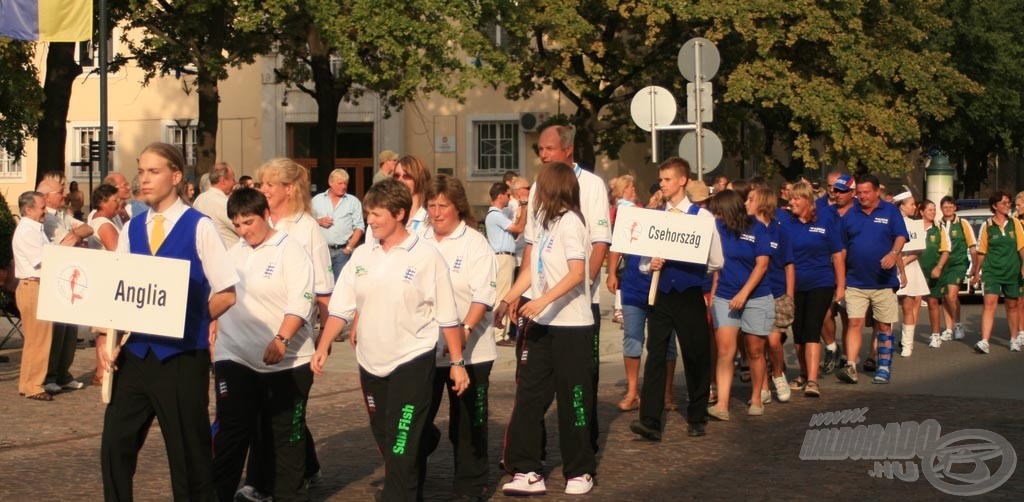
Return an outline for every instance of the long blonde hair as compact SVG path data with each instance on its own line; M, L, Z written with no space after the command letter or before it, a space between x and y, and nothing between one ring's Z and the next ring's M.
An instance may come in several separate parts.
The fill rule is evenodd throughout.
M289 198L288 204L289 214L303 213L312 214L309 172L305 167L288 158L274 158L263 164L257 171L257 178L261 183L276 182L287 185L293 185L293 189Z

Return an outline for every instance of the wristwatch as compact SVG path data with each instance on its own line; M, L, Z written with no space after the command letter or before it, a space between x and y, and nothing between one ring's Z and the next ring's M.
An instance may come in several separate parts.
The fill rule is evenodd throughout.
M460 359L460 360L451 362L451 366L465 367L466 363L464 359Z
M471 332L474 328L474 326L464 323L462 323L461 326L467 330Z
M286 338L279 334L275 334L274 338L281 341L281 342L286 348L288 347L290 343L290 339Z

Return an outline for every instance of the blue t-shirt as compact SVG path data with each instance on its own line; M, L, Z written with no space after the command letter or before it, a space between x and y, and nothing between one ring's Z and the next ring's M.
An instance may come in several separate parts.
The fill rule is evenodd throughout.
M622 304L637 307L647 307L649 294L652 278L652 274L647 274L640 272L639 268L641 257L634 255L624 255L620 258L625 261L625 265L622 278L619 285L620 287Z
M874 289L899 288L896 265L888 270L881 269L880 261L892 250L895 239L900 236L909 237L902 215L896 206L884 201L879 201L878 205L870 214L866 214L861 205L848 210L841 219L842 231L848 252L846 256L847 278L847 286L862 289Z
M835 287L835 273L831 255L842 250L844 245L837 219L834 212L826 210L817 213L817 218L815 222L802 223L798 217L790 215L782 219L784 233L788 236L793 255L796 272L796 291L801 292L820 288Z
M794 262L793 254L790 239L781 226L780 218L788 218L788 213L780 210L769 224L766 230L773 250L770 260L766 277L769 283L770 290L773 297L778 298L786 294L786 281L785 266Z
M757 256L771 256L773 253L770 236L767 227L752 218L752 226L748 231L738 235L726 228L721 220L716 220L720 236L724 260L724 264L719 273L718 285L716 291L716 296L725 299L733 299L746 283L754 268ZM770 295L769 281L763 278L747 298L757 298Z

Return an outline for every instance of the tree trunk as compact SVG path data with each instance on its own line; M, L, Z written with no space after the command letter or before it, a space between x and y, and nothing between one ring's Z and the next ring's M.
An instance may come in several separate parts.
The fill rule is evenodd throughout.
M197 129L197 164L194 168L194 176L197 181L204 174L210 171L216 160L216 142L218 129L219 105L219 95L218 82L215 76L199 64L197 93L199 101L199 119Z
M597 112L592 112L586 109L579 108L573 118L573 123L576 128L576 132L574 146L574 160L579 164L591 167L595 171L596 153L597 123Z
M74 55L76 44L69 42L51 42L49 46L46 63L47 67L44 84L43 114L39 124L38 133L36 183L40 182L46 172L55 170L65 172L66 167L65 148L67 137L67 118L73 83L78 75L82 74L82 67L75 62Z
M311 67L316 88L315 98L318 106L316 133L318 148L314 154L317 160L317 164L309 175L314 184L321 178L326 185L329 173L334 169L336 154L336 146L338 115L338 110L342 95L335 87L334 77L331 73L329 55L325 53L311 56Z

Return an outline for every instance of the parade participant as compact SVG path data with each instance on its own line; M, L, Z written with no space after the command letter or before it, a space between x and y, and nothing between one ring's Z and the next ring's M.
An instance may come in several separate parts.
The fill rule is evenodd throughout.
M900 255L908 236L902 215L896 207L881 199L878 178L871 174L865 174L855 183L859 203L841 217L842 229L847 247L846 260L847 282L846 298L849 321L846 334L847 366L839 370L838 377L843 382L854 384L858 382L856 367L860 352L867 308L871 307L878 334L878 353L877 370L872 382L880 384L888 383L891 375L892 349L891 327L899 315L895 289L905 285L900 279L906 276Z
M906 285L897 291L897 297L901 302L903 318L901 342L901 357L908 357L912 355L914 335L920 311L921 298L930 296L930 291L928 278L932 272L930 268L926 276L919 259L923 251L903 251L902 256L904 267ZM910 191L904 191L894 196L893 201L897 206L903 216L905 226L910 227L912 220L918 217L918 205Z
M944 313L947 328L940 336L941 341L962 340L965 336L961 321L961 305L959 294L963 287L970 287L964 281L969 271L968 264L977 262L977 241L975 232L970 223L956 215L957 206L955 200L950 196L944 196L939 203L943 218L940 223L949 240L950 248L949 257L943 275L939 280L939 285L945 287L945 295L943 299Z
M241 239L227 252L240 280L236 287L237 305L219 318L215 370L216 417L214 424L212 469L219 501L230 501L234 499L251 440L258 433L265 444L274 445L273 454L265 460L272 476L270 493L276 501L303 500L307 498L304 478L307 436L305 432L306 405L313 378L309 363L314 351L312 323L315 311L313 296L314 275L312 261L301 245L283 231L275 230L268 221L270 214L266 198L256 189L244 188L233 193L228 199L226 211Z
M209 324L235 304L235 285L239 279L211 220L187 206L182 198L184 160L179 147L163 143L153 143L144 149L138 159L138 178L149 210L134 216L120 234L117 252L187 260L190 266L183 338L174 338L133 333L122 350L103 355L104 368L116 360L111 400L106 409L101 444L101 462L105 499L110 500L131 500L138 454L154 418L158 420L167 450L173 498L177 500L211 500L214 496L211 462L211 437L208 411L210 362L209 341Z
M495 316L504 315L509 305L531 288L530 300L518 308L517 314L525 320L516 389L515 403L506 433L504 466L514 477L502 487L504 495L530 495L547 493L542 474L545 442L544 415L556 395L558 400L559 441L567 494L586 494L592 489L596 463L591 433L591 411L596 395L594 384L592 328L594 321L591 309L587 269L590 241L581 211L580 187L572 167L563 163L546 163L538 174L530 203L529 231L535 244L528 260L524 260L519 277L502 300Z
M489 471L488 448L488 394L490 373L496 356L495 338L487 333L494 320L491 311L496 299L495 275L497 268L496 256L483 235L478 232L463 185L458 179L442 174L432 179L426 187L425 199L431 222L423 238L438 247L447 263L462 331L460 340L463 344L462 356L470 382L461 396L452 389L455 384L448 372L452 358L445 339L441 336L436 351L437 370L433 384L433 403L427 417L428 426L423 452L428 456L440 435L433 423L447 387L449 419L448 436L454 452L454 492L457 497L480 498L487 492Z
M423 205L425 189L431 178L431 174L421 159L411 155L407 155L398 159L393 171L393 179L402 182L410 191L412 195L412 209L408 216L407 227L422 236L429 224L429 218Z
M793 329L795 347L801 375L790 383L791 390L803 390L805 397L820 397L818 376L821 347L819 337L821 324L830 306L844 301L846 272L843 256L844 247L835 215L827 207L820 211L814 201L815 193L807 183L797 183L791 192L792 217L782 218L784 232L790 237L796 275Z
M1010 351L1019 352L1024 339L1020 336L1014 336L1014 330L1018 325L1020 286L1022 273L1021 265L1024 260L1024 228L1018 219L1009 217L1011 206L1009 195L1005 191L997 190L988 199L989 207L993 214L982 226L979 232L978 257L973 266L972 277L975 286L984 281L984 304L981 321L981 340L975 344L974 350L982 354L988 354L990 350L990 343L999 297L1004 296L1006 315L1009 327Z
M359 200L353 195L347 192L349 181L349 173L344 169L339 168L332 171L328 178L329 189L312 198L311 204L313 213L329 249L331 264L335 280L361 240L365 229L362 206Z
M821 329L821 335L823 346L821 371L827 374L832 372L838 367L845 367L845 354L839 349L838 342L839 334L843 332L843 327L849 327L849 322L847 312L844 303L832 303L827 311ZM854 193L855 183L851 176L840 171L834 171L828 175L830 182L827 200L822 204L823 197L818 199L816 203L816 209L818 213L823 215L827 212L837 223L841 221L841 217L858 204ZM835 313L838 313L842 326L837 325L835 321ZM834 172L837 176L833 179Z
M769 379L776 392L776 397L781 402L788 402L791 396L791 389L784 373L783 334L792 325L794 313L795 277L794 260L789 237L782 229L780 219L789 215L773 204L774 195L769 188L758 188L749 193L746 203L748 214L767 227L770 238L770 244L774 250L769 261L769 267L764 280L768 281L769 287L775 303L775 318L773 322L773 329L768 338L767 356L771 366L771 374L765 378L760 395L763 404L770 402ZM787 198L790 192L787 188Z
M940 282L949 259L949 237L935 219L936 215L936 206L931 200L926 200L921 203L920 211L924 225L926 236L925 248L919 257L920 267L925 273L929 289L929 294L927 298L931 328L931 337L929 347L937 348L941 345L940 324L942 313L940 302L946 289ZM901 356L906 357L911 356L914 330L904 325Z
M655 271L661 270L654 305L649 314L648 321L649 330L647 343L648 355L644 369L644 381L641 390L640 417L630 423L630 430L648 440L660 441L662 434L666 374L667 346L674 343L673 332L677 336L682 355L688 395L687 414L688 436L703 436L706 432L706 410L709 397L711 365L710 350L711 336L706 323L693 321L706 319L707 311L702 289L708 270L717 270L722 264L722 250L717 233L713 233L709 244L710 248L707 264L694 264L655 257L650 260L650 270ZM686 196L685 188L689 182L690 165L687 161L678 157L671 157L659 164L659 179L666 212L677 214L681 213L711 218L711 213L690 201Z
M763 415L763 400L759 397L766 375L765 350L767 338L774 328L775 304L768 281L764 280L773 251L768 228L747 213L757 212L752 203L748 204L754 211L745 210L745 201L734 191L726 190L713 197L709 206L716 219L716 224L722 241L723 267L718 271L712 306L718 357L716 366L719 403L707 409L710 416L719 420L730 420L728 405L731 391L737 340L742 332L750 364L753 395L747 415L757 416ZM766 208L774 213L774 198L769 195Z
M612 227L613 228L618 209L622 207L636 207L636 190L634 179L631 175L624 175L613 179L609 182L610 196L610 212ZM616 290L612 321L619 324L623 323L623 314L621 294ZM619 273L618 268L609 266L610 276L615 273ZM609 253L609 261L611 264L611 253Z
M360 318L360 335L350 335L350 342L355 348L363 396L375 441L384 458L385 472L382 500L415 500L422 497L420 449L433 394L438 333L442 332L452 360L448 374L457 395L461 395L470 384L462 353L464 335L454 297L448 266L438 249L407 229L407 220L412 204L412 195L405 184L385 179L369 188L363 200L373 240L355 250L348 266L344 268L330 303L330 314L311 363L312 371L322 377L332 343L358 311Z

